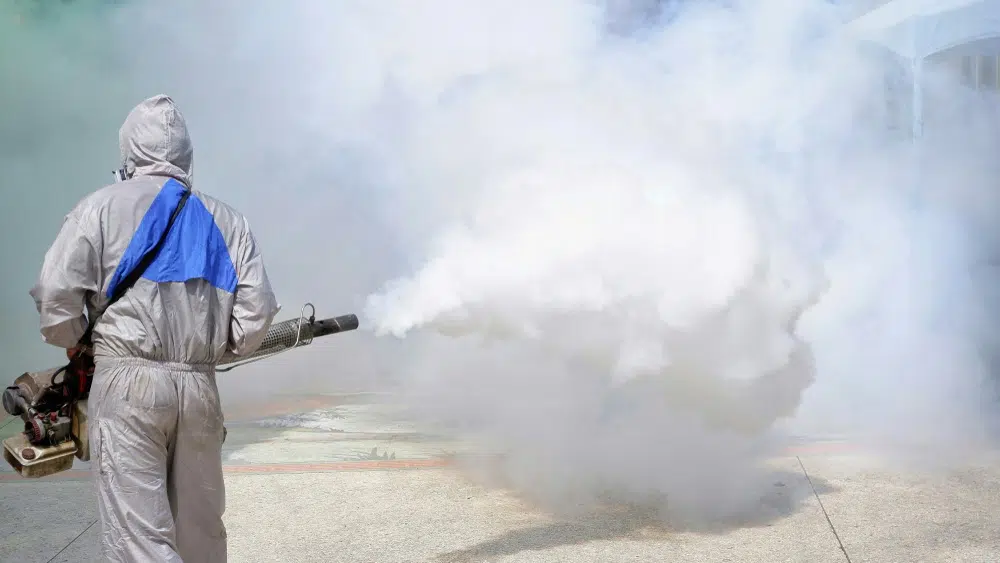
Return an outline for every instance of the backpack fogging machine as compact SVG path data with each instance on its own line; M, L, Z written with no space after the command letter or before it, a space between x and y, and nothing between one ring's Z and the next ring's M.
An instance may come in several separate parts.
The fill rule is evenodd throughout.
M88 397L93 375L93 360L89 350L79 352L66 366L38 372L28 372L21 375L2 394L2 405L7 414L22 418L24 430L3 441L3 458L21 477L36 478L54 474L70 469L74 458L89 462L90 454L88 435ZM315 338L357 329L359 325L358 317L353 314L324 319L315 319L315 307L306 303L299 318L272 324L261 346L254 353L239 357L228 352L217 365L216 372L226 372L248 363L259 361L290 350L311 344ZM306 317L306 307L311 309L311 315Z

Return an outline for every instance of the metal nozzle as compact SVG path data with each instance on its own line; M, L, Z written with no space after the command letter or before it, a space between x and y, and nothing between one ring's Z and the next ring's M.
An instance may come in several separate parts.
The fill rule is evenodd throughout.
M355 314L349 314L331 318L317 320L312 316L306 317L304 313L297 319L292 319L273 324L268 331L262 344L255 352L243 357L238 357L230 353L225 354L218 366L228 366L217 368L221 372L228 371L239 365L254 361L294 348L310 344L314 338L353 330L359 328L359 320Z

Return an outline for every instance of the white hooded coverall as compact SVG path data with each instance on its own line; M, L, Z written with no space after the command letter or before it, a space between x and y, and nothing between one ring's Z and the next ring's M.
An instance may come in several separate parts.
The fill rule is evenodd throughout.
M221 456L224 428L214 368L227 350L242 356L257 350L279 309L258 248L245 216L218 200L193 190L157 257L131 289L102 315L94 329L95 373L89 399L91 464L97 484L104 559L117 562L219 562L227 559L226 531L222 519L225 503ZM88 316L102 311L114 289L147 250L157 243L183 191L192 188L193 149L184 119L169 96L158 95L143 101L131 111L120 130L120 148L128 180L105 187L84 198L69 212L44 260L37 284L31 291L39 313L44 341L63 348L75 347L86 329Z

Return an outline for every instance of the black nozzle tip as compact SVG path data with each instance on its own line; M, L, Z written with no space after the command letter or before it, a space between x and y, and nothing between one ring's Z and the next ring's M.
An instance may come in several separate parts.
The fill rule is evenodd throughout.
M354 313L316 321L312 326L313 337L321 336L354 330L359 327L359 322L358 318Z
M359 321L358 317L354 314L349 314L341 316L334 318L340 326L342 331L348 331L357 329L359 326Z

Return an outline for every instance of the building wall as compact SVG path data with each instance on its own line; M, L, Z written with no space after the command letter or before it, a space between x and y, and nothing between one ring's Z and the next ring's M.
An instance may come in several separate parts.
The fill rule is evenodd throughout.
M928 66L940 73L946 73L956 82L968 88L978 91L1000 91L1000 54L965 53L958 51L953 51L940 54L928 60Z
M1000 131L1000 41L965 44L933 56L925 61L922 85L922 124L925 135L946 129L993 127ZM905 60L891 57L879 57L883 62L883 88L880 96L881 116L890 135L905 138L912 137L913 77Z
M976 90L1000 91L1000 56L994 55L963 55L960 62L961 84Z

